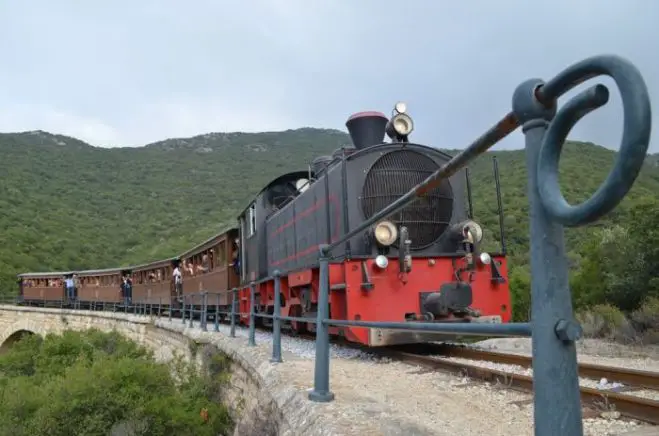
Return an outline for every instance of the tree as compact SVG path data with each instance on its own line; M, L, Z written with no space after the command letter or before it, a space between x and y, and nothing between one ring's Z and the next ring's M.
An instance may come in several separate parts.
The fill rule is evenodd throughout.
M630 211L625 225L617 225L612 228L599 230L582 250L582 262L580 270L573 279L573 290L578 307L586 307L591 305L610 303L626 312L637 309L646 299L659 296L659 202L652 198L646 198L636 204Z

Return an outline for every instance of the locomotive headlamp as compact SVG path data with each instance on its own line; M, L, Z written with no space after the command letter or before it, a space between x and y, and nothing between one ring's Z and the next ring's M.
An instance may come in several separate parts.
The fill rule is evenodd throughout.
M398 236L398 231L396 227L392 222L388 221L381 221L375 226L374 233L375 238L378 243L383 246L389 246L393 244L396 240Z
M473 221L466 221L463 225L462 231L464 236L468 242L473 243L480 243L483 237L483 233L482 228L480 225Z
M383 255L378 255L375 259L375 264L381 269L383 269L387 268L389 262L387 257Z
M484 252L482 253L481 253L479 257L482 264L487 265L491 263L491 257L488 253Z
M395 104L395 109L394 109L396 113L401 114L405 113L407 108L406 105L407 104L403 102L399 102Z
M407 136L413 131L414 125L412 118L408 115L404 113L399 113L392 118L391 123L394 130L399 136Z

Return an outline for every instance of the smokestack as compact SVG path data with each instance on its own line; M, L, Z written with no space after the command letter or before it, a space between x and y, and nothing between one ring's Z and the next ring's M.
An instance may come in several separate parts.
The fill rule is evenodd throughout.
M354 114L347 120L346 125L352 140L354 146L357 150L378 144L383 143L384 139L386 126L388 121L387 117L383 113L372 111L367 111Z

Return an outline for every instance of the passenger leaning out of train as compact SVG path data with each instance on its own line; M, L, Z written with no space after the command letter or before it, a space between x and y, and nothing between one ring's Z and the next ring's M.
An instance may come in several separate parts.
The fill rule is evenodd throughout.
M69 301L73 301L75 297L75 285L74 280L72 276L69 276L65 279L66 297Z
M182 293L182 276L181 271L179 265L176 265L174 269L173 270L173 281L177 300L180 301L183 299L181 297Z
M191 261L188 260L185 264L184 269L185 269L185 273L191 276L193 276L195 273L195 269Z
M239 239L235 239L233 243L233 247L232 260L231 266L233 267L236 274L236 275L240 275L240 252Z
M129 274L125 274L122 278L121 291L124 299L124 303L127 307L132 304L132 282L131 278Z
M210 262L208 254L204 254L202 257L201 264L197 266L197 272L203 274L209 272L210 268Z

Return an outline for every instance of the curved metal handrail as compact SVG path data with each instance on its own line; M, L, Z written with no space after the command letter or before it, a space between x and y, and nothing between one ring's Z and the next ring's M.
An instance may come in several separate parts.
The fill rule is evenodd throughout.
M550 81L537 89L536 96L542 102L554 106L556 99L574 87L592 78L602 75L609 75L619 88L622 100L624 116L623 133L619 152L613 168L605 180L590 198L575 206L570 205L561 193L558 181L558 164L563 145L569 133L579 120L592 111L608 103L609 92L606 86L599 84L589 88L571 99L559 110L554 119L550 122L542 143L537 169L538 185L541 201L550 217L563 225L574 226L583 225L595 221L616 207L629 191L641 170L649 144L652 122L650 101L647 87L638 69L628 61L618 56L603 55L590 58L576 64L563 71Z

